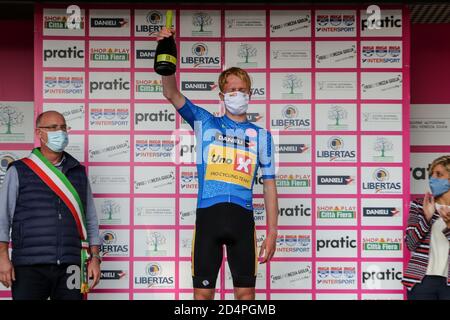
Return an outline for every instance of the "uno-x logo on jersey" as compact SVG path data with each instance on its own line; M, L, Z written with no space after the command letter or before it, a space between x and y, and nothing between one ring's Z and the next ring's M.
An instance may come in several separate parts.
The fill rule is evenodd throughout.
M231 147L211 144L209 147L206 172L205 177L206 180L215 180L239 185L249 189L251 188L254 173L256 166L257 157L255 153L234 148Z
M248 157L243 156L238 154L236 154L236 158L234 170L239 171L247 174L251 174L251 170L252 166L251 165L252 159Z

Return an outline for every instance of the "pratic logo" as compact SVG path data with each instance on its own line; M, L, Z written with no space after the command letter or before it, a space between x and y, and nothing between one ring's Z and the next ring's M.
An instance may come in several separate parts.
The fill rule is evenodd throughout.
M89 121L91 126L127 126L129 123L129 116L130 116L128 108L114 107L106 108L91 108L89 114L90 117Z
M363 190L373 190L377 193L381 193L398 192L402 189L400 182L389 182L390 177L388 169L384 168L376 168L373 173L373 178L377 182L363 182L362 187L363 185Z
M317 278L316 276L317 285L322 286L337 286L335 285L344 286L351 286L356 284L356 267L350 266L318 266L317 269Z
M90 80L90 86L89 84L91 94L96 92L97 91L121 91L126 92L131 89L130 88L130 82L128 81L124 81L123 78L119 77L120 78L114 78L113 80L109 81L94 81Z
M354 14L341 14L337 12L333 14L324 14L320 13L316 15L316 31L324 33L337 32L343 32L347 33L354 32L356 27L356 18Z
M176 117L174 112L167 110L169 109L165 109L158 112L139 113L135 113L135 124L137 125L141 123L142 122L175 122Z
M142 25L136 25L136 32L139 33L147 33L151 36L155 35L162 29L163 25L164 14L160 11L152 10L147 13L145 19L146 24Z
M140 92L145 93L149 92L152 93L158 93L163 92L162 80L141 79L136 79L135 82L135 88L136 92Z
M192 64L194 68L203 67L220 67L220 57L216 56L208 56L208 45L202 42L198 42L193 44L191 50L191 56L185 56L181 57L181 64Z
M428 176L428 173L431 166L431 163L432 162L428 163L426 167L410 167L410 171L412 179L418 181L423 180L427 180Z
M402 272L394 267L390 268L372 268L375 270L367 270L362 272L362 284L365 284L369 286L372 284L377 283L379 284L380 281L396 281L400 282L402 279Z
M84 48L81 49L76 46L67 46L67 44L63 43L64 47L56 49L44 49L43 54L44 62L46 62L50 60L69 60L84 59L84 52L85 52Z
M276 183L277 187L292 188L306 187L310 187L311 185L311 175L309 174L279 174L276 179ZM260 183L262 184L262 180Z
M318 206L317 209L317 218L320 219L355 219L357 210L355 206L339 206L335 205L337 206Z
M311 148L307 145L305 144L276 144L275 147L276 152L282 154L300 154L304 153Z
M44 29L59 30L61 30L68 29L67 24L67 20L68 16L66 15L44 15ZM80 28L82 30L84 30L85 26L85 17L81 15Z
M102 18L104 17L91 17L90 21L90 27L93 28L121 28L126 27L129 23L129 19L116 17Z
M330 186L337 185L335 186L344 185L349 185L354 184L355 180L355 177L351 176L338 176L332 175L334 176L328 175L318 175L317 177L317 181L318 185Z
M402 54L400 45L362 45L362 62L369 64L388 64L399 63L401 59L401 54Z
M363 245L363 250L366 251L401 251L402 249L402 242L403 242L402 238L379 237L363 237L362 241Z
M104 256L128 256L129 252L129 245L125 244L118 244L118 237L116 233L110 230L106 231L103 231L100 236L103 241L103 243L100 248L100 252L102 252Z
M329 139L327 144L328 150L317 150L317 159L329 159L330 162L337 161L355 161L356 157L356 150L344 150L344 137L334 136Z
M91 61L98 61L119 62L123 62L130 61L130 49L126 48L114 48L108 47L110 48L91 48L90 50L90 54L89 56Z
M279 253L292 254L306 254L311 252L311 234L279 234L276 241L277 245L276 251Z
M384 18L376 19L372 21L376 29L380 28L381 29L398 29L402 27L402 19L400 18L395 17L394 15L389 15L391 16L385 16ZM369 30L369 26L368 19L362 19L361 22L361 31Z
M170 286L174 284L174 276L163 276L163 269L160 264L155 262L150 262L145 267L145 276L136 276L133 282L137 285L145 285L150 288L151 287L165 287Z
M271 120L272 127L279 127L286 130L289 129L301 130L304 129L309 129L311 125L311 120L308 118L302 118L299 112L297 107L289 104L284 107L281 112L282 119L275 118Z
M306 207L302 204L298 205L298 204L293 205L295 206L287 207L280 207L278 211L279 216L282 217L286 216L287 217L301 217L305 216L310 217L311 215L312 208L310 206Z
M218 86L215 81L183 81L182 80L181 85L183 91L211 91L215 90Z
M192 154L195 152L195 146L192 142L191 144L181 144L180 147L180 156L183 157L187 155Z
M357 248L357 243L356 239L352 239L347 235L346 237L342 236L336 239L318 239L316 240L316 244L317 252L320 252L321 249L352 249Z
M391 207L363 207L363 216L366 217L392 217L396 216L401 212L401 208Z

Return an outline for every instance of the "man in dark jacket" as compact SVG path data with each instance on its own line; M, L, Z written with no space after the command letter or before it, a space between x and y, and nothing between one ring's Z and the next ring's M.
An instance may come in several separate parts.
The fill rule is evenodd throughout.
M101 259L99 255L100 242L97 218L92 195L85 169L79 162L64 150L68 143L68 129L64 117L56 111L48 111L38 115L35 132L40 141L40 148L35 148L28 157L16 161L11 164L6 174L3 186L0 190L0 281L4 286L12 288L12 297L17 300L30 299L80 300L89 289L88 279L93 278L91 289L99 282ZM8 250L10 239L12 246L11 261L9 257Z

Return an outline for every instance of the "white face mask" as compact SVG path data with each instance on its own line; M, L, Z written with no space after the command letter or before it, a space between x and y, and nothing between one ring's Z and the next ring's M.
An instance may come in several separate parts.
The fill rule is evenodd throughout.
M223 93L224 97L224 103L226 108L231 114L236 115L241 115L247 112L247 108L248 110L249 95L245 93L243 93L239 91L233 91L235 92Z
M440 203L435 203L436 210L444 209L444 211L450 211L450 206L444 205L438 204Z

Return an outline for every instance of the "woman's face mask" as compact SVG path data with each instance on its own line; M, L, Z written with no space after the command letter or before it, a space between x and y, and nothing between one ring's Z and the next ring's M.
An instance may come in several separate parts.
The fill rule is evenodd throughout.
M249 99L249 94L238 91L232 91L234 92L223 93L224 99L224 103L226 108L231 114L236 115L241 115L247 112Z
M445 178L443 179L431 177L429 179L429 183L430 189L434 197L437 197L445 193L449 190L450 190L450 184L449 180Z

